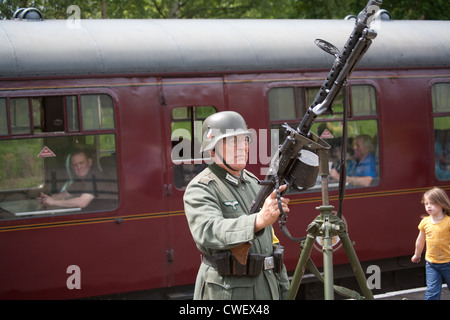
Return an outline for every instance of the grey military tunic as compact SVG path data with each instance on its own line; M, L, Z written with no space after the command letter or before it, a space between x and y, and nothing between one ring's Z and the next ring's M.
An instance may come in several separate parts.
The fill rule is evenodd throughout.
M249 209L260 188L257 178L246 170L243 171L240 177L235 177L217 165L212 164L193 179L188 186L184 196L185 212L193 238L199 250L206 255L210 255L230 249L246 242L251 242L252 246L249 252L269 256L273 254L273 231L271 226L264 229L255 234L254 229L256 214L249 215ZM203 262L200 267L195 286L194 299L283 299L289 288L289 281L284 265L282 272L277 274L270 270L266 270L256 277L220 276L215 268Z

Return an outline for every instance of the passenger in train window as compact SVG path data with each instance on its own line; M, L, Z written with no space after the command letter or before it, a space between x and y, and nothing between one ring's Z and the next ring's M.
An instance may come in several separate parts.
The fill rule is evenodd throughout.
M450 129L448 130L435 130L435 145L434 143L435 150L435 156L436 162L435 167L436 171L436 175L439 180L446 180L450 179Z
M355 138L353 149L354 153L354 157L349 163L347 169L347 176L346 181L353 186L370 186L377 177L377 167L376 158L374 152L374 144L372 138L368 135L360 135ZM330 177L333 179L339 180L340 174L335 168L330 170Z
M280 215L275 191L267 198L261 211L255 214L249 215L251 204L260 190L257 177L246 170L251 135L242 116L235 112L227 111L214 114L205 120L202 129L203 140L201 148L203 153L209 153L213 162L188 184L184 197L184 208L193 239L203 256L195 284L194 299L216 300L245 299L283 299L289 290L289 282L283 260L283 249L273 231L272 225ZM285 212L289 212L288 199L282 196L282 207Z
M86 208L97 195L97 182L101 175L99 171L93 167L93 162L92 157L88 155L88 152L81 150L77 150L70 154L70 171L76 176L66 184L61 192L54 194L50 196L41 192L41 194L38 200L43 206L55 206L69 208Z

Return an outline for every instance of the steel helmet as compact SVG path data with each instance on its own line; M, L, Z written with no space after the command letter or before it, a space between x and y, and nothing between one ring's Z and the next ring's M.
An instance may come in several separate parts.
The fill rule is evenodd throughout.
M244 119L239 113L232 111L225 111L223 112L219 112L209 116L204 122L202 128L202 136L203 138L201 148L201 152L209 151L214 149L218 141L224 138L242 135L247 135L249 138L249 142L251 142L252 136L248 129Z

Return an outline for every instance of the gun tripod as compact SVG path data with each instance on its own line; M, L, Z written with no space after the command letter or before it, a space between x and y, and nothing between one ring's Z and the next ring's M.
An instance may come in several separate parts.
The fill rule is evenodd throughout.
M365 299L374 299L371 291L367 285L365 275L346 230L346 223L338 216L332 214L333 206L329 205L328 178L328 158L327 149L318 149L319 161L319 173L322 178L322 205L317 209L321 212L307 228L308 233L305 239L301 243L301 252L288 294L287 299L291 300L295 299L303 276L307 267L320 281L324 283L324 296L325 300L334 300L334 291L344 296L356 299L362 299L360 294L352 290L339 286L333 285L333 258L332 237L338 236L346 253L359 285ZM324 272L323 278L320 273L310 258L311 251L315 240L320 235L323 239L323 260Z

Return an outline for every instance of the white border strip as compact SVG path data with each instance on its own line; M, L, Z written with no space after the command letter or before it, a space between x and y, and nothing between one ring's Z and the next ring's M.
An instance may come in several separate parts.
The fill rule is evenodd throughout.
M390 292L382 294L376 295L375 294L374 299L379 299L391 297L401 295L418 292L422 291L426 291L426 287L420 287L422 288L417 288L405 290ZM445 284L443 284L442 288L446 288L448 286Z

